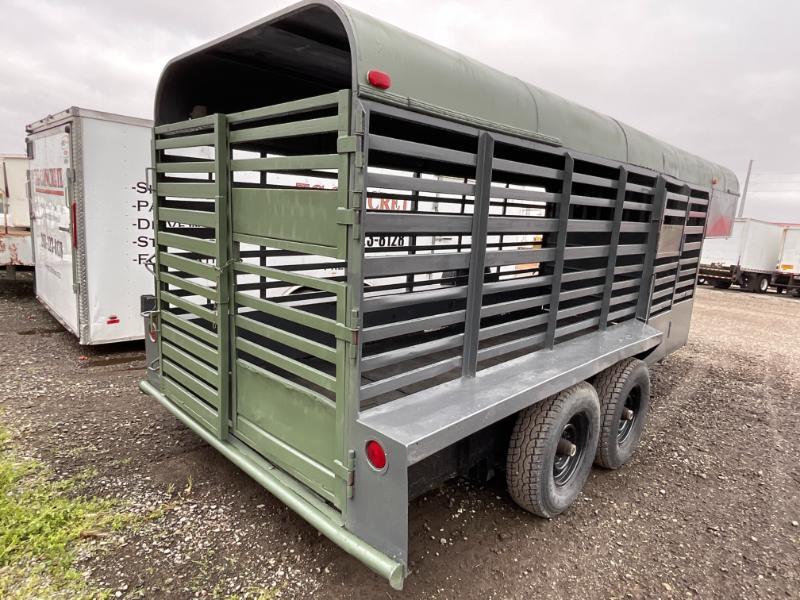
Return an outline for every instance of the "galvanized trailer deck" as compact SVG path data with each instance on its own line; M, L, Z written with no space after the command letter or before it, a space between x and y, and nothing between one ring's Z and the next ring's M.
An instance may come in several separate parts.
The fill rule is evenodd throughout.
M329 537L399 587L406 573L408 498L444 479L490 461L510 416L631 356L656 360L685 343L709 202L738 192L731 172L686 154L615 122L331 2L306 2L205 46L168 64L159 86L154 146L157 298L159 377L140 386ZM366 445L374 440L385 450L386 463L378 469L365 458ZM390 90L370 84L374 68L392 75Z

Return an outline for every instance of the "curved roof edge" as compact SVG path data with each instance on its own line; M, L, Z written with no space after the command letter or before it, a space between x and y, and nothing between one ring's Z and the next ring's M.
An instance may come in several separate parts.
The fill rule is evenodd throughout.
M712 180L717 179L716 189L738 194L739 186L737 176L729 169L679 149L612 118L560 97L461 54L332 0L305 0L173 59L166 66L159 81L157 94L161 93L167 72L174 63L267 23L315 6L327 7L342 23L350 41L353 87L360 94L429 108L449 117L480 125L514 131L518 135L560 145L573 150L650 169L699 186L712 187ZM392 80L391 91L382 91L368 85L367 72L374 69L389 73Z

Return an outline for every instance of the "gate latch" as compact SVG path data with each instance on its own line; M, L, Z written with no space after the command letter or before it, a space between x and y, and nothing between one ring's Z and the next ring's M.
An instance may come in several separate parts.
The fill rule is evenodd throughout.
M353 498L355 459L355 451L351 449L347 454L346 464L344 464L338 459L334 461L334 466L338 476L345 481L347 498Z

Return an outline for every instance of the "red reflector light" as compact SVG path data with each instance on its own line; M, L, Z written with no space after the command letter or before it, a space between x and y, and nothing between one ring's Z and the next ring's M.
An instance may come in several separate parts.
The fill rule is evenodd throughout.
M71 205L72 229L72 244L73 248L78 248L78 236L77 213L77 203L73 202Z
M370 70L367 75L368 81L371 85L377 88L382 89L389 89L391 86L391 80L390 76L386 73L381 71L374 70Z
M149 328L148 334L150 341L155 343L158 339L158 329L153 318L150 323Z
M117 324L121 321L120 320L117 315L110 315L107 319L107 324Z
M366 450L367 458L371 466L377 470L383 470L387 464L387 459L385 451L379 443L374 440L369 440L366 445Z

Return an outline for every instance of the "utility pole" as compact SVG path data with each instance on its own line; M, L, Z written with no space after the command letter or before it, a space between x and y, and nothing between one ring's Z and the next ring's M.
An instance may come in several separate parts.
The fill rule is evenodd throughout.
M741 198L740 200L738 213L736 218L742 218L744 210L747 193L753 164L752 158L749 162L747 173Z

